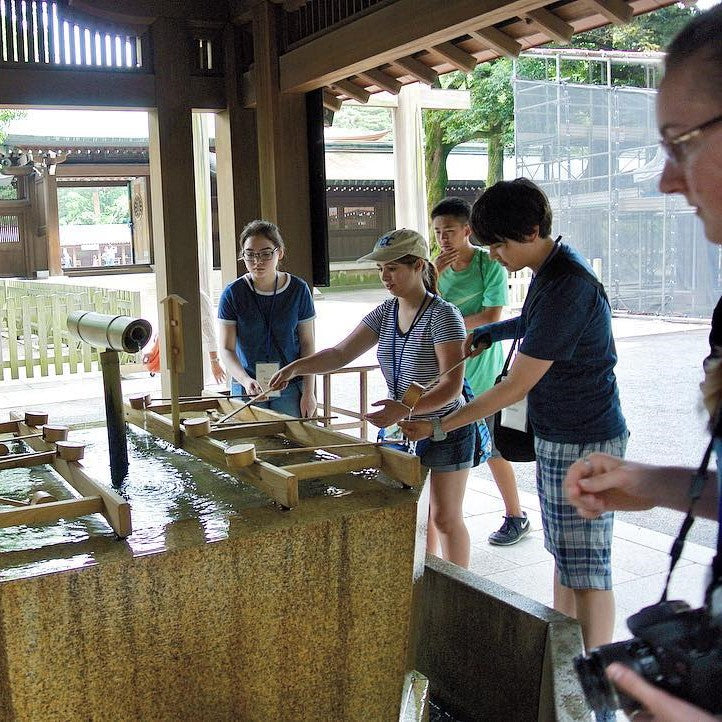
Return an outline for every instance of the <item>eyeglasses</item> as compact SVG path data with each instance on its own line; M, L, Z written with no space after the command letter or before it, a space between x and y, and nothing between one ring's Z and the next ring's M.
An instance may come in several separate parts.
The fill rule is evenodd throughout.
M703 131L721 122L722 122L722 114L721 114L671 139L660 139L660 144L669 159L676 164L680 164L684 162L689 155L689 143L703 133Z
M269 261L278 249L276 247L272 249L266 249L256 252L245 250L241 252L241 258L245 261L251 262L255 260L262 261Z

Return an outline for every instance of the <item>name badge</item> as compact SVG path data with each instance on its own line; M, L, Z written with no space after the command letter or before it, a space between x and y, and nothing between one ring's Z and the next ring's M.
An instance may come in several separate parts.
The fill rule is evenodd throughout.
M527 432L527 398L526 395L523 399L501 410L501 424L507 428L512 428L523 432Z
M279 363L256 363L256 380L265 391L269 387L270 380L280 368ZM270 391L267 397L274 398L280 396L280 391Z

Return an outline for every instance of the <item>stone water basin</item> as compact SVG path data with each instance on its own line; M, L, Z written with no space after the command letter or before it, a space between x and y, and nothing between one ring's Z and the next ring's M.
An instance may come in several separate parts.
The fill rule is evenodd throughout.
M0 529L0 719L376 719L397 719L407 661L413 585L421 572L424 556L417 553L417 491L403 488L373 469L300 483L301 504L284 512L258 490L133 427L129 432L130 471L120 492L132 505L133 534L121 542L99 514L42 526ZM39 488L65 498L65 484L48 467L0 472L0 495L23 499ZM71 438L87 443L83 464L91 476L110 486L105 428L74 430ZM306 452L292 455L295 463L320 457ZM261 449L268 439L253 440Z

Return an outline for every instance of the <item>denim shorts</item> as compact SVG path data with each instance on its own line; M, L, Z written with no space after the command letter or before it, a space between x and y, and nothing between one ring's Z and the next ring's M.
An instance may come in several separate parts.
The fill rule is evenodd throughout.
M608 590L612 589L611 554L613 523L613 512L605 512L599 518L591 520L582 518L567 500L564 492L563 483L567 471L574 462L592 452L602 452L624 457L629 433L625 432L620 436L609 440L579 444L553 442L535 438L537 482L545 544L546 549L553 555L562 585L572 589L595 589Z
M436 471L456 471L472 467L476 440L475 422L448 433L445 439L441 441L434 441L430 439L423 439L416 444L416 455L420 457L421 465Z

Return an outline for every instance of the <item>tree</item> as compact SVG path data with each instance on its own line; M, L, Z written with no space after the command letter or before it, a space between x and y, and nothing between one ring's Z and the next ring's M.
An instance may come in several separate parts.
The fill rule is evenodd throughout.
M450 151L459 144L476 140L486 141L488 153L487 185L492 184L503 177L504 148L513 142L513 91L511 83L512 64L505 58L476 66L468 76L458 72L451 73L444 77L443 88L468 89L471 96L471 110L465 111L423 110L423 121L425 137L425 156L427 180L427 203L429 211L445 194L448 181L446 162Z
M0 109L0 143L4 142L7 136L7 128L11 121L25 116L25 111L9 109Z
M470 75L464 75L456 71L443 77L438 87L470 89L471 95L471 111L424 111L425 157L427 180L427 204L429 215L432 208L445 194L448 181L446 162L449 154L458 144L475 140L486 140L488 152L487 186L503 179L503 164L504 150L513 147L513 90L511 81L512 65L508 59L501 59L478 65ZM659 50L666 46L673 36L698 12L696 8L677 4L636 17L624 26L607 26L574 36L571 47L601 50L623 50L642 51ZM645 87L644 71L631 65L617 69L614 84ZM588 64L583 61L571 61L564 66L564 76L573 82L588 82ZM546 78L543 63L537 60L528 60L538 64L539 79Z

